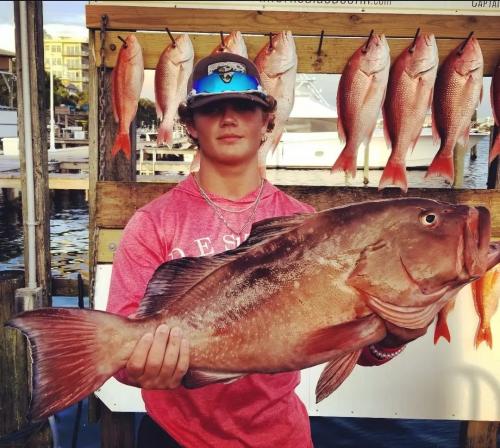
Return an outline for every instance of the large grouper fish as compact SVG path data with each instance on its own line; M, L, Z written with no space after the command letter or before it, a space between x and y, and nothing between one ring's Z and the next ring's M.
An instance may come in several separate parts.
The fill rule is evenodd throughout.
M217 382L227 382L252 373L273 373L300 369L327 362L316 388L317 401L325 398L345 380L355 366L363 347L394 335L394 329L424 329L460 288L481 276L500 261L500 244L490 243L490 214L487 208L451 204L418 198L407 198L358 203L310 214L268 219L254 224L248 240L236 249L212 256L179 259L162 264L152 276L135 319L99 311L64 308L48 308L25 312L10 320L7 325L18 328L29 338L33 362L33 391L29 418L42 419L74 403L94 391L125 365L139 338L162 323L180 327L190 342L190 368L183 381L184 387L193 388Z

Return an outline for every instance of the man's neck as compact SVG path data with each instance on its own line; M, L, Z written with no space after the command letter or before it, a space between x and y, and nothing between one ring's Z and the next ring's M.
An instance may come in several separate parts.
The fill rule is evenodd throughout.
M242 167L215 167L208 163L200 163L200 170L195 174L200 185L205 191L229 199L236 200L244 197L258 188L261 184L261 179L258 168L257 163L253 163Z

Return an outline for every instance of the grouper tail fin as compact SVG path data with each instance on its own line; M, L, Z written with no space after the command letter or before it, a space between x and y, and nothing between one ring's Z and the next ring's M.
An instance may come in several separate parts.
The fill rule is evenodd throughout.
M134 345L126 344L130 337L130 326L135 324L126 318L101 311L70 308L42 308L37 310L25 312L7 322L6 326L17 328L28 338L33 365L32 372L32 395L28 419L38 421L46 418L82 399L99 388L108 378L125 365Z

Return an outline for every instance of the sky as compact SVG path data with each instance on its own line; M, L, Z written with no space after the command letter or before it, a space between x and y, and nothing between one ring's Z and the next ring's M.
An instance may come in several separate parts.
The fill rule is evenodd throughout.
M88 31L85 26L85 6L88 1L43 1L44 31L53 36L68 36L88 38ZM0 10L0 48L15 51L14 28L13 1L1 1L2 6ZM316 85L330 104L334 107L336 100L336 94L339 76L333 75L317 76ZM490 78L486 78L484 82L482 102L478 110L479 118L492 116L489 99ZM154 72L146 69L144 85L141 96L154 100Z
M51 35L58 36L65 36L88 37L88 31L85 27L85 7L86 1L44 1L43 4L44 29ZM0 48L15 51L14 22L13 1L2 1L2 6L0 9L0 40Z

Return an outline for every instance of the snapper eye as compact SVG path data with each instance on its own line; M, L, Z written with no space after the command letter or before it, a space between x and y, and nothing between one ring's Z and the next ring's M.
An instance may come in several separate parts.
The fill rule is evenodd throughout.
M427 213L423 213L420 217L420 223L426 227L432 227L436 225L438 221L438 217L435 213L429 212L425 212Z

